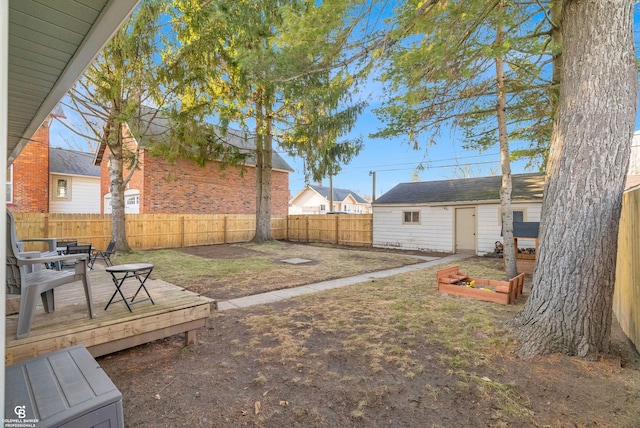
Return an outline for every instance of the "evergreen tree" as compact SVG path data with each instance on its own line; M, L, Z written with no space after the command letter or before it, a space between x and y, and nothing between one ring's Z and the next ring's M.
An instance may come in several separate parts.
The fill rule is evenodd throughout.
M348 161L358 146L357 142L338 141L341 136L350 131L364 104L350 101L350 90L355 81L345 66L340 68L343 51L352 28L348 24L353 11L345 0L333 0L320 3L310 2L265 0L233 2L214 0L203 3L196 0L175 2L173 9L176 35L172 50L166 54L169 62L179 64L168 73L168 80L185 83L177 104L184 114L179 120L188 121L195 112L202 117L216 117L224 129L232 122L255 134L256 184L256 225L255 242L270 240L272 154L276 144L295 154L306 156L311 174L318 176L330 172L326 166ZM189 140L179 144L193 144Z
M400 10L398 24L391 37L395 40L383 79L387 84L388 103L376 111L386 124L386 128L374 135L380 137L395 137L405 134L416 148L424 138L434 142L442 128L459 127L464 131L468 147L484 150L499 142L503 180L501 187L502 223L507 277L515 277L517 273L513 235L513 217L511 207L511 179L509 139L529 139L536 148L541 140L546 140L551 126L551 86L543 77L544 66L550 52L543 47L550 42L549 32L543 30L548 23L536 23L537 6L524 6L504 0L495 0L490 2L408 2ZM531 155L538 152L533 148L527 152Z
M134 12L70 91L62 104L78 113L89 130L84 136L97 142L100 150L109 149L109 175L113 217L112 238L116 243L116 251L131 251L126 237L124 192L127 183L136 169L140 147L133 145L127 138L130 131L139 142L140 134L145 132L139 124L143 122L142 104L146 102L151 104L162 105L166 98L167 88L159 88L158 81L161 69L156 57L159 51L159 18L164 8L162 0L145 0ZM131 171L124 177L125 166ZM144 122L150 121L151 117L145 117ZM74 132L75 127L67 126Z

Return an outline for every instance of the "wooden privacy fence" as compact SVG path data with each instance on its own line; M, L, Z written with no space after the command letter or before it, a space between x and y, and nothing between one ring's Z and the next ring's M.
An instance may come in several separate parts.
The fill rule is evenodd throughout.
M190 246L247 242L253 238L255 230L255 215L165 214L128 214L125 216L127 237L130 247L135 250L186 247ZM273 216L271 220L271 232L274 239L306 242L323 242L343 245L368 246L372 245L372 214L362 215L321 215ZM61 214L15 213L17 234L20 239L41 238L75 239L81 242L91 243L94 248L105 249L111 237L112 223L112 215L88 214ZM36 244L29 244L26 250L44 250Z
M616 278L613 309L620 326L627 336L634 344L636 349L640 349L640 188L624 194L620 224L618 243Z
M254 215L141 214L125 215L127 237L130 247L136 250L170 248L216 244L247 242L253 238L255 230L255 219ZM86 214L63 214L15 213L17 235L22 239L32 238L53 237L60 239L75 239L81 242L90 242L94 248L105 249L111 237L112 223L112 215ZM271 222L272 236L276 239L287 239L287 216L273 216ZM42 250L35 243L27 250Z
M251 241L255 228L255 215L209 215L139 214L126 216L126 226L128 241L133 249L154 249L243 242ZM614 299L614 312L623 330L636 346L640 349L640 188L624 194L618 244L616 280ZM271 232L275 239L303 242L316 242L358 246L372 246L372 214L356 215L307 215L273 216L271 222ZM111 237L111 215L84 214L40 214L15 213L17 233L20 239L51 237L89 242L96 248L105 249ZM32 244L26 250L43 250Z
M352 214L330 215L320 214L318 215L290 215L288 218L288 240L303 242L311 242L332 243L338 245L361 246L372 246L372 230L373 218L372 214Z

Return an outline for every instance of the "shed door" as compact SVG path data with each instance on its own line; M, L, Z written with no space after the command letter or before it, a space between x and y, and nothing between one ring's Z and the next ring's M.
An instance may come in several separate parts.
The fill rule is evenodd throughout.
M455 208L455 246L456 253L471 253L475 254L476 250L476 231L475 208Z

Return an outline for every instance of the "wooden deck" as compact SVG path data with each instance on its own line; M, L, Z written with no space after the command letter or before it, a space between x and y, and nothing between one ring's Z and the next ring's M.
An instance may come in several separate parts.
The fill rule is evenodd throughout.
M89 278L92 290L94 310L96 318L90 320L85 300L82 284L78 282L55 288L55 311L48 314L38 305L29 337L20 340L16 339L17 315L6 316L6 351L5 366L52 351L79 344L84 344L93 356L100 356L176 334L185 333L185 339L188 344L194 342L196 329L206 326L211 310L215 309L215 300L202 296L161 280L153 279L153 274L145 284L156 305L148 301L133 306L133 312L130 313L123 302L113 302L105 312L105 306L115 289L114 285L109 274L102 269L90 273ZM137 281L130 279L123 286L123 292L127 297L135 292Z

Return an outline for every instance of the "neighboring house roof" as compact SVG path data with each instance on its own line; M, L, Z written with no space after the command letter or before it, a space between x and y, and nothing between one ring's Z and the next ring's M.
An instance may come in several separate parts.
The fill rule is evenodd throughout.
M169 119L161 114L155 109L149 107L141 106L142 111L140 119L140 131L141 135L139 143L143 146L152 140L161 140L167 136L171 126ZM255 152L255 136L251 134L245 134L244 132L228 128L225 135L221 128L206 124L212 127L212 132L225 143L238 148L245 153L250 153ZM277 153L273 151L272 158L272 168L290 172L294 171L290 165ZM96 164L100 162L104 148L103 144L98 150L95 160ZM245 165L255 165L255 157L249 156L245 161Z
M73 8L66 2L22 0L8 2L8 66L7 153L9 162L13 161L75 81L83 72L133 9L139 0L93 0L89 2L74 2Z
M396 186L376 200L372 205L399 204L455 203L483 201L496 201L500 199L499 193L501 185L501 176L435 181L401 183ZM541 174L518 174L512 176L512 201L542 201L545 177Z
M85 176L96 177L100 177L100 167L93 164L94 154L90 153L63 149L59 148L51 147L49 154L49 172L60 174Z
M368 202L354 192L348 189L333 188L333 202L343 201L350 195L359 203L364 204L368 204ZM309 185L309 187L318 193L323 196L328 202L330 194L330 188L318 185Z

